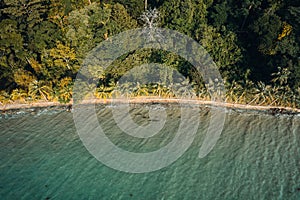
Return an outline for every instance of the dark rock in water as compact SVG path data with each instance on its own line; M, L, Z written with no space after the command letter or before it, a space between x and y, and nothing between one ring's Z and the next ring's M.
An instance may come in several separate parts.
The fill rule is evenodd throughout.
M130 193L129 196L132 197L134 195Z
M49 200L50 198L51 197L46 197L45 200Z
M295 190L300 191L300 187Z
M282 114L286 114L291 115L296 114L292 111L288 110L284 108L271 108L268 110L268 114L269 113L273 115Z
M71 112L72 110L72 105L71 104L66 106L66 111Z
M278 108L270 108L269 111L270 114L274 115L279 113L280 109Z

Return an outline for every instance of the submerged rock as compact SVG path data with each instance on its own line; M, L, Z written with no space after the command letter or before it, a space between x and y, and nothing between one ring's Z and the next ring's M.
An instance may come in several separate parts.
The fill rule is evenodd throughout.
M294 111L288 110L284 108L270 108L268 111L268 113L273 115L282 114L292 115L296 114Z

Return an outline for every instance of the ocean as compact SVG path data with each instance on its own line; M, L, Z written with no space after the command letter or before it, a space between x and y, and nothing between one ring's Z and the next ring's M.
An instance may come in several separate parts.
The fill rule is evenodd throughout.
M273 115L262 112L231 110L227 110L225 122L222 134L209 154L203 158L198 158L199 150L207 133L211 114L209 107L200 107L199 118L199 126L191 144L181 156L169 165L155 171L140 173L124 172L106 165L97 159L87 150L78 133L73 118L73 113L60 109L41 108L2 114L0 121L0 200L23 199L123 199L155 200L172 199L185 200L196 199L210 200L216 199L229 200L240 199L244 200L251 199L300 199L300 115ZM146 153L162 148L172 141L180 123L181 109L174 105L156 105L150 106L165 109L167 114L166 122L160 132L148 138L138 138L125 134L118 126L112 113L113 107L102 105L97 106L96 112L99 123L107 137L118 147L130 152ZM133 121L141 126L145 126L150 123L148 110L150 105L132 105L130 109L130 116ZM165 158L159 157L157 163Z

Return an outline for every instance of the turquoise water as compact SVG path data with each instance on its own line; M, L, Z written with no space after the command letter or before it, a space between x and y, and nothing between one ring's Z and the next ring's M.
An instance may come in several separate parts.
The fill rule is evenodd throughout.
M228 111L224 129L221 136L213 150L204 158L198 159L199 149L204 139L210 116L209 109L202 107L200 115L200 126L196 137L190 148L176 162L161 170L148 173L136 174L121 172L107 167L93 157L83 145L75 129L72 113L63 111L40 112L39 114L24 114L0 119L0 199L154 199L229 199L300 199L300 116L274 116L261 113ZM173 134L178 127L179 109L175 107L167 106L168 119L164 128L159 134L147 139L133 139L125 135L115 125L111 112L111 108L99 107L98 112L98 118L100 123L110 139L121 148L136 152L152 151L165 145L172 140ZM147 124L147 112L145 108L137 106L131 109L131 117L139 124Z

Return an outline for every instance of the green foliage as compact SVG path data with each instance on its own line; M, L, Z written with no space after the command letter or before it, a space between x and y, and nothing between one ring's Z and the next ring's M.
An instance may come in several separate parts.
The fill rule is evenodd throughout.
M121 0L108 0L109 3L113 5L117 3L122 4L126 9L131 16L132 16L136 19L141 15L144 10L144 3L146 3L142 0L125 0L127 1ZM149 0L148 0L148 4L150 3Z
M215 4L214 9L211 13L210 17L208 18L211 18L212 22L215 27L219 27L226 24L227 23L229 8L227 5L227 1L223 1L223 2Z
M70 13L68 17L68 30L66 34L66 37L70 43L71 47L75 48L77 54L79 58L82 58L97 44L111 36L125 30L137 27L137 22L133 19L129 15L123 6L119 4L111 5L107 4L101 5L98 3L92 3L79 10L75 10Z
M25 103L41 99L45 101L59 101L65 103L71 100L73 94L72 89L73 81L83 60L89 51L101 42L123 31L143 26L139 17L144 10L146 3L148 8L157 8L160 13L160 25L183 33L198 41L209 53L219 68L224 79L227 91L225 100L235 103L300 107L300 7L295 1L245 0L238 1L232 0L169 0L165 1L159 0L144 1L132 0L125 1L117 0L102 1L98 0L1 0L0 5L0 101L3 105L8 103L15 102ZM198 98L206 100L212 99L199 74L186 60L169 52L151 49L141 49L123 55L112 63L110 67L105 70L100 66L89 66L87 71L98 81L95 97L106 99L123 92L130 97L139 96L156 96L168 98L176 96L169 86L173 81L169 70L178 70L193 85ZM117 87L119 79L125 75L134 67L147 63L159 63L167 65L170 69L158 70L159 82L144 84L137 81L121 89ZM136 72L135 78L146 81L149 70L144 69ZM181 95L192 95L185 92L183 86ZM79 94L84 98L87 94Z
M18 69L14 74L14 79L15 83L19 85L19 86L23 88L27 88L29 85L30 84L35 80L36 80L36 77L30 72L26 70L20 69Z
M276 40L278 36L280 33L281 26L281 22L280 17L274 14L270 14L269 12L260 17L257 21L255 21L253 25L253 29L254 33L256 33L259 39L258 42L258 50L264 54L270 55L274 55L276 53L275 49L276 45Z
M165 1L159 9L161 11L162 19L162 26L178 31L194 38L197 38L197 30L201 25L206 23L206 14L207 16L206 5L201 1L190 0L182 1L171 0L169 1Z
M38 81L34 80L33 82L29 84L28 92L28 96L33 100L38 99L42 99L46 101L54 99L53 98L53 91L52 84L48 82L40 81Z
M0 82L4 83L3 84L3 86L1 83L0 88L3 89L9 87L9 81L10 83L13 79L13 71L16 70L24 65L24 59L23 61L24 56L22 51L23 47L23 39L21 34L17 27L17 22L13 20L9 19L5 19L0 22L1 29L0 30Z
M69 74L76 73L79 68L79 65L76 56L75 51L71 48L59 42L58 41L56 47L46 51L45 55L43 59L44 62L46 67L44 69L43 75L48 79L57 80L69 73Z
M56 94L58 98L59 102L64 103L66 103L70 101L72 97L72 79L68 77L67 77L60 80L58 86L57 84Z
M217 29L210 26L207 26L203 27L203 35L201 40L200 41L201 43L212 57L217 65L222 72L222 75L227 78L231 79L237 77L234 77L234 73L238 71L237 70L236 67L241 58L241 50L236 43L237 39L236 34L231 31L227 31L225 27L223 26L222 34L218 32L217 33ZM218 48L215 47L217 46Z

